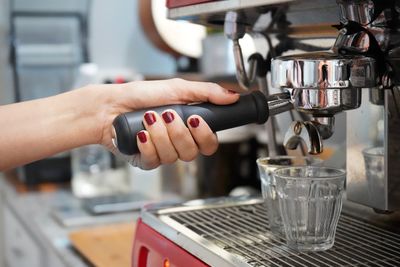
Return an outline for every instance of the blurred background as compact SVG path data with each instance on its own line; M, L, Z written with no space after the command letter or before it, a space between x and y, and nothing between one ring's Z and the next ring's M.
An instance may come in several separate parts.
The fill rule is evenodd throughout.
M81 242L88 235L70 237L76 231L99 226L109 226L108 230L128 229L129 232L141 206L146 203L160 200L170 202L200 198L233 195L258 195L260 186L255 160L259 157L271 154L270 140L266 126L250 125L218 133L220 147L217 153L210 157L199 157L192 163L179 162L149 171L142 171L129 165L100 146L94 145L83 147L23 166L1 174L0 187L1 196L0 207L0 267L92 266L83 251L107 235L104 229L98 239ZM241 91L236 79L232 45L221 30L210 29L183 21L171 21L166 18L165 0L120 0L116 1L98 0L0 0L0 105L50 96L89 84L122 83L138 80L166 79L174 77L203 81L214 81L232 90ZM326 144L325 152L321 157L332 161L334 166L343 167L345 157L340 148L344 145L345 128L336 131ZM241 40L245 61L255 51L265 54L269 51L265 38L247 36ZM287 113L276 116L276 154L286 153L282 145L283 133L278 129L287 129L292 120ZM107 266L121 266L119 260L130 254L131 235L122 232L117 234L128 240ZM327 38L320 45L329 47L334 39ZM345 119L341 113L336 119L339 123ZM118 246L119 241L113 240L110 245Z

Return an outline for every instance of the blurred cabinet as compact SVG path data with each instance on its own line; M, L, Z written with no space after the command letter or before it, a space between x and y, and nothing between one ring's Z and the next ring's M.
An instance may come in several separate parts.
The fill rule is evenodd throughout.
M19 192L17 188L15 175L8 173L7 176L0 172L0 267L87 267L87 265L69 246L68 239L66 239L68 229L62 228L51 216L51 208L57 200L64 203L64 199L60 190L60 196L56 193L34 192Z
M21 220L14 212L13 208L7 205L1 205L3 208L2 212L3 218L2 228L4 251L5 263L7 267L66 267L66 265L61 261L59 257L51 248L44 245L43 241L39 241L36 237L35 234L30 232L34 228L30 225L24 225L28 220Z
M72 89L79 66L84 62L88 62L87 33L87 14L89 10L89 0L81 1L39 0L30 1L26 0L13 0L11 4L11 46L12 51L11 55L13 67L16 101L30 100L60 93Z
M43 14L14 12L12 16L13 20L15 52L15 68L18 93L21 101L49 96L67 91L73 87L79 66L84 60L84 54L82 46L81 19L77 14Z
M11 57L14 88L15 102L24 101L46 97L62 93L71 90L74 86L80 65L89 60L87 40L88 36L88 14L90 7L91 0L11 0L10 5L10 19ZM48 159L44 159L19 168L19 178L27 184L34 186L43 182L68 182L71 177L70 153L63 153Z
M43 261L44 259L44 252L37 241L31 236L12 212L9 207L5 207L3 213L4 211L4 224L5 246L5 251L6 263L8 267L41 267L45 266Z

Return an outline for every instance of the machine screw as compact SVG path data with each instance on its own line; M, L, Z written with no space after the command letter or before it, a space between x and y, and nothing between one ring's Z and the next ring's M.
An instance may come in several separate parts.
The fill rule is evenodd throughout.
M302 130L302 126L301 122L297 122L294 127L293 130L294 128L294 132L296 135L300 135Z
M387 72L384 74L383 75L381 80L383 89L389 89L393 87L393 85L392 72Z

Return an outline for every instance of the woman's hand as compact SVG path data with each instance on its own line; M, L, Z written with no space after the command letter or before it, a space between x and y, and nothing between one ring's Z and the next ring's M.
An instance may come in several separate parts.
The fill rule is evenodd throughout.
M90 85L80 89L50 97L8 105L0 106L0 124L1 128L0 143L0 170L6 170L65 151L81 146L98 143L117 153L111 142L112 138L111 124L117 115L134 110L172 104L182 104L194 102L211 102L217 104L229 104L238 100L239 95L228 91L213 83L190 82L179 79L161 81L144 81L115 85ZM132 163L144 169L154 168L163 163L173 163L176 159L189 160L194 158L198 152L208 155L214 153L217 148L217 139L203 120L198 116L190 117L188 123L189 129L185 127L181 119L172 111L168 110L160 114L149 111L145 116L144 122L146 130L141 132L136 136L141 153L128 160Z
M143 120L145 130L132 137L137 139L138 146L141 153L134 156L128 160L134 165L144 169L151 169L163 164L173 163L178 159L189 161L194 159L198 154L211 155L217 150L218 144L216 136L200 116L194 115L188 118L187 127L175 111L171 110L166 110L159 114L151 110L151 108L170 104L184 104L196 102L209 102L222 105L234 103L238 100L239 95L225 89L214 83L194 82L178 79L160 81L141 81L109 86L104 86L103 95L106 102L105 109L101 111L103 121L102 125L100 143L115 153L117 152L111 141L112 137L111 126L114 119L118 114L145 108L150 109L145 114Z

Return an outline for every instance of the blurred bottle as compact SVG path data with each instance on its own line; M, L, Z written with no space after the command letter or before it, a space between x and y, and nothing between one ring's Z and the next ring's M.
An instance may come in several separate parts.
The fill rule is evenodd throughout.
M78 197L91 197L106 193L105 192L104 184L107 172L111 167L111 160L108 152L99 145L91 145L82 147L72 150L72 171L73 175L72 182L72 192Z
M99 196L112 195L130 192L130 181L127 166L125 162L119 162L113 155L100 145L89 145L72 150L72 170L73 176L71 184L74 195L80 198L86 198Z

